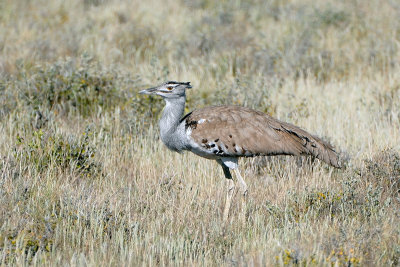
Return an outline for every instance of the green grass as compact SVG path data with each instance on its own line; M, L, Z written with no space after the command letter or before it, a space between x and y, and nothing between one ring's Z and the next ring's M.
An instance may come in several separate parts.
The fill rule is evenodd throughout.
M398 266L400 259L400 143L399 6L393 1L162 1L139 2L135 1L19 1L3 1L0 5L0 264L5 265L110 265L197 265ZM138 95L137 91L166 80L192 81L193 89L188 90L187 111L207 105L232 104L251 107L300 126L332 143L341 152L344 168L336 170L317 160L282 157L242 159L240 163L242 174L249 187L249 195L245 201L236 196L229 222L223 228L221 215L225 200L225 185L222 171L216 163L188 153L179 154L168 151L159 139L157 122L164 103L160 99Z

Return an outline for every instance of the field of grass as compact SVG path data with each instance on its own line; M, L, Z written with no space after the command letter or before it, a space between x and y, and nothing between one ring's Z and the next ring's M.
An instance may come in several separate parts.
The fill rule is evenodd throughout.
M52 1L2 0L0 4L0 265L81 266L163 265L262 266L300 265L305 266L398 266L400 262L400 15L400 3L395 0L256 0L252 1L228 0L220 1L198 0L165 1L91 0ZM208 105L231 104L251 107L297 125L331 142L340 151L344 168L334 169L317 160L284 157L241 159L241 173L249 186L249 195L245 202L237 194L227 226L223 227L221 216L225 201L225 180L222 170L216 163L188 153L182 155L168 151L159 138L157 122L164 103L160 99L137 95L138 91L167 80L190 81L194 88L188 91L187 111Z

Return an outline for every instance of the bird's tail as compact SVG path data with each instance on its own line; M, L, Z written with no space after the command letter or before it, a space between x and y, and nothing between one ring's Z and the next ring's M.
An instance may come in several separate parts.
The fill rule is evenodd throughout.
M307 144L308 155L309 154L329 164L334 167L339 168L341 168L341 165L338 153L336 152L332 146L328 143L318 138L313 136L314 141L310 144L311 145Z
M319 138L310 134L307 132L293 125L287 124L281 126L291 135L293 139L298 139L293 141L299 145L300 140L301 147L299 150L300 154L313 156L327 163L336 168L341 168L341 162L340 164L339 154L334 150L333 146Z

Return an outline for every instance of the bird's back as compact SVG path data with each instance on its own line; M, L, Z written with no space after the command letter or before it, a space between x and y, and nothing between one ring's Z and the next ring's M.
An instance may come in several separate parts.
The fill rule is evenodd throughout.
M192 151L198 154L209 158L230 157L248 157L262 155L312 155L322 160L335 167L340 167L338 160L338 156L331 145L295 126L275 119L262 112L247 108L238 106L213 106L196 110L188 114L182 119L182 123L185 123L186 131L192 141L199 146Z

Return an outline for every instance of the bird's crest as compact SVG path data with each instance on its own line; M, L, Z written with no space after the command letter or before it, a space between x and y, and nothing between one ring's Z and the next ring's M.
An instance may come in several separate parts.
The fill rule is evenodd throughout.
M192 85L191 87L190 82L182 82L172 81L168 81L164 84L169 85L186 85L188 89L192 88Z

